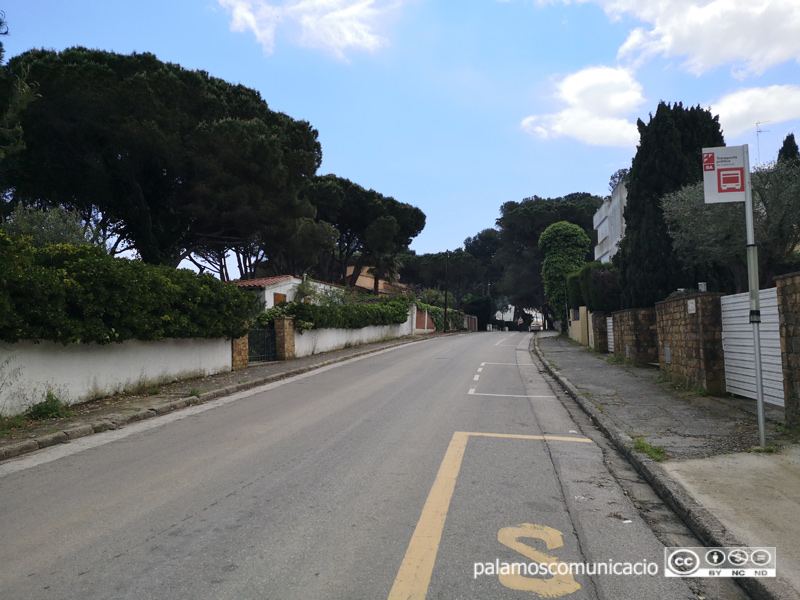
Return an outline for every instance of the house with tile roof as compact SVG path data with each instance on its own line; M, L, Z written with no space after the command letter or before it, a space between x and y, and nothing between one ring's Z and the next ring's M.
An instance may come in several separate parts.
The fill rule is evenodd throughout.
M281 275L279 276L267 277L252 279L238 280L231 282L239 287L256 292L259 296L263 304L264 310L266 310L273 307L281 302L290 302L295 300L297 288L303 281L303 279L289 275ZM326 283L313 280L308 280L321 291L329 290L336 286Z

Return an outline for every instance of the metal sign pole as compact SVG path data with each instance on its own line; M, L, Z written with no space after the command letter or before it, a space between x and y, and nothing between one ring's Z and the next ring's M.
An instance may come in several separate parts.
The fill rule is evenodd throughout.
M755 242L749 154L748 145L730 147L702 148L702 156L704 191L704 200L706 204L733 202L744 202L746 222L746 243L750 309L749 320L753 328L754 354L759 438L761 447L766 446L763 383L760 338L760 326L761 322L757 248Z
M755 243L754 228L753 207L750 180L750 173L749 150L748 145L744 145L745 202L747 247L747 258L750 310L750 322L753 328L754 355L756 382L759 441L761 447L766 447L765 420L761 351L760 344L760 325L761 321L760 304L757 247Z

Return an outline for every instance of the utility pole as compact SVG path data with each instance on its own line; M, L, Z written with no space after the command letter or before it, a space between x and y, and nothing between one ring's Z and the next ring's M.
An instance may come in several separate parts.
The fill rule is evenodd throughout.
M448 278L449 256L449 250L446 250L445 275L445 287L444 310L444 333L448 332L449 328L448 315Z

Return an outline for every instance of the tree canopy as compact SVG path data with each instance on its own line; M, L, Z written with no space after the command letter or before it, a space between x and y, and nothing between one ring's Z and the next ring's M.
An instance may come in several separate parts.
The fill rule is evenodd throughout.
M664 299L678 287L687 287L696 281L694 274L687 272L673 250L660 202L662 197L702 179L702 148L725 146L717 117L699 107L685 108L680 103L672 105L661 102L647 124L639 120L640 143L627 178L628 199L624 214L626 226L625 234L614 260L619 265L624 306L628 308L653 306L656 302Z
M703 185L701 181L664 197L661 202L669 232L677 255L686 262L709 266L720 265L729 270L735 282L737 292L747 291L746 244L745 213L742 203L705 204ZM797 248L800 244L800 164L780 160L774 164L756 168L751 177L755 233L759 251L759 273L762 286L769 287L774 277L785 272L796 270L798 266Z
M591 246L591 241L581 226L565 221L560 221L547 227L538 240L539 250L545 254L541 275L544 287L544 291L551 309L563 323L566 319L567 288L566 283L567 276L579 270L584 264L586 256Z
M421 232L425 224L425 214L418 208L372 190L368 190L348 179L332 175L312 177L304 191L304 196L316 210L316 219L320 222L328 223L336 233L335 245L321 256L317 272L321 279L345 282L347 278L347 267L353 265L354 269L349 282L353 286L363 267L372 266L378 271L377 275L384 277L395 270L398 256L407 250L413 238Z
M516 202L505 202L500 209L501 215L496 222L499 230L500 244L495 260L502 266L502 279L498 282L499 291L507 296L512 304L528 307L542 307L545 293L541 275L544 255L538 244L541 235L553 222L566 221L578 225L590 239L593 246L596 242L596 233L593 228L593 216L602 203L602 198L586 193L574 193L558 198L543 198L535 196ZM587 259L591 258L587 249Z
M790 133L785 137L782 145L779 151L777 159L777 163L786 163L796 165L800 165L800 149L796 143L794 134Z
M201 249L221 249L249 241L260 232L290 216L304 213L299 191L320 165L321 151L316 132L309 124L270 110L257 91L161 61L150 53L125 55L75 47L61 52L33 50L9 60L6 77L24 77L37 82L39 97L20 112L20 123L25 135L25 149L5 158L0 187L10 203L62 207L79 211L87 221L93 218L119 238L121 247L133 248L145 262L175 266L184 258Z
M19 237L23 236L28 238L34 247L40 247L55 244L90 245L94 242L92 233L82 222L80 216L76 213L57 207L47 210L43 210L32 207L17 206L11 214L9 219L0 226L8 235Z
M24 149L23 132L19 120L19 114L30 102L36 98L36 86L28 83L26 71L12 75L3 65L0 69L0 162L6 155L15 153ZM0 10L0 37L8 34L8 29L4 13ZM0 65L2 65L4 57L4 47L0 40Z

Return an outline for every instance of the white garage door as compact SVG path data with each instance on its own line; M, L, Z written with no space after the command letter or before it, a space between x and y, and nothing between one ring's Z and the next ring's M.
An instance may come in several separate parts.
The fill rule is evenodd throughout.
M721 298L723 331L722 336L724 355L727 392L755 399L756 394L753 334L753 328L749 321L749 293L742 293ZM765 402L784 406L784 397L776 287L760 291L761 326L760 333L764 395Z

